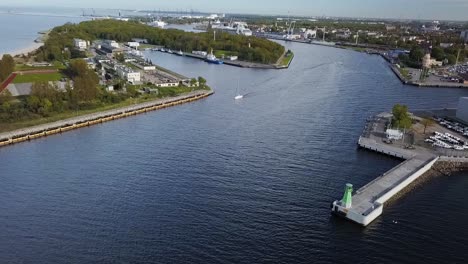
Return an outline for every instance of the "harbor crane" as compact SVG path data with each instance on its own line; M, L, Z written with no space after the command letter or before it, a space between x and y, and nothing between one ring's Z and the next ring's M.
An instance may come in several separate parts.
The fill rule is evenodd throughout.
M287 34L286 39L290 40L292 39L292 35L294 32L295 27L296 25L296 21L293 20L289 25L287 32Z

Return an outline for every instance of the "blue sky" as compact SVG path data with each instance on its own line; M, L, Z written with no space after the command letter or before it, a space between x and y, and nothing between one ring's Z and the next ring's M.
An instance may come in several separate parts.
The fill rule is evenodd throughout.
M396 18L433 19L468 20L468 0L292 0L288 1L282 0L188 0L129 0L125 1L117 0L43 0L39 2L35 0L2 0L2 5L21 6L45 6L92 8L104 8L109 7L127 9L139 9L188 10L192 8L196 10L220 13L233 13L284 14L315 16L323 16L373 17Z

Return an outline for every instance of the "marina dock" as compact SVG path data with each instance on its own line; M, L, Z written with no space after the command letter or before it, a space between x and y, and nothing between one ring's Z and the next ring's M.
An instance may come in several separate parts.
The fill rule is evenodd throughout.
M383 213L384 204L407 187L425 173L429 171L438 161L463 163L468 161L467 157L460 156L454 157L445 155L441 152L416 146L410 148L403 142L400 144L389 144L384 142L382 136L382 132L385 128L384 124L385 120L389 118L389 114L384 113L375 117L369 122L358 141L358 147L405 160L395 167L379 176L364 186L360 188L353 194L353 185L347 183L343 199L332 202L332 213L364 226L368 225Z
M211 90L206 90L202 91L196 91L186 94L174 97L156 100L134 105L101 112L92 114L84 115L59 121L36 126L3 133L0 133L0 147L16 143L27 141L38 138L64 132L71 130L93 125L130 116L173 106L198 100L209 96L215 93Z

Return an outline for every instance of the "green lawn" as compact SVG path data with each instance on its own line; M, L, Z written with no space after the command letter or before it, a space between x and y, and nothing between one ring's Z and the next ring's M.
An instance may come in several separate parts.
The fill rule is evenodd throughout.
M30 66L23 64L17 64L15 68L15 71L22 71L41 70L59 70L67 68L60 62L55 62L54 61L53 66L35 67Z
M214 53L215 56L219 58L220 58L224 55L225 56L238 56L238 52L234 52L222 50L215 50Z
M288 66L291 61L294 57L294 53L292 52L288 53L282 58L280 65L283 66Z
M63 78L62 74L57 72L58 73L54 73L34 74L29 74L17 75L15 79L14 78L13 83L28 83L39 82L58 81Z
M410 75L409 77L409 73L408 69L404 68L398 68L398 69L400 73L404 78L409 79Z

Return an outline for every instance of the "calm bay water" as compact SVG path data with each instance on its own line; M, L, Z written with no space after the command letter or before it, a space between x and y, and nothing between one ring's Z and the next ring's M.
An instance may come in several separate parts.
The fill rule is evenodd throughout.
M28 48L33 44L33 41L39 37L38 32L47 30L56 26L64 24L68 22L77 23L84 20L78 17L54 16L44 16L43 14L39 13L35 15L19 15L3 13L0 13L0 36L2 36L0 43L0 54L5 53L9 53ZM6 12L6 10L0 8L0 12Z
M424 89L401 85L381 58L344 50L284 42L297 55L290 69L280 71L243 69L221 65L210 65L198 60L159 53L146 53L152 61L187 76L204 76L217 93L205 100L115 121L0 149L0 260L7 263L336 263L465 263L468 256L468 232L464 225L468 219L468 207L463 203L468 183L468 173L437 178L421 186L385 208L382 216L365 229L330 215L329 206L332 201L341 198L344 183L351 182L358 188L400 162L395 159L356 149L356 141L368 116L389 109L396 103L408 104L412 109L435 107L455 107L458 97L467 95L468 91L456 89ZM241 101L234 101L238 81L242 92L248 95Z

